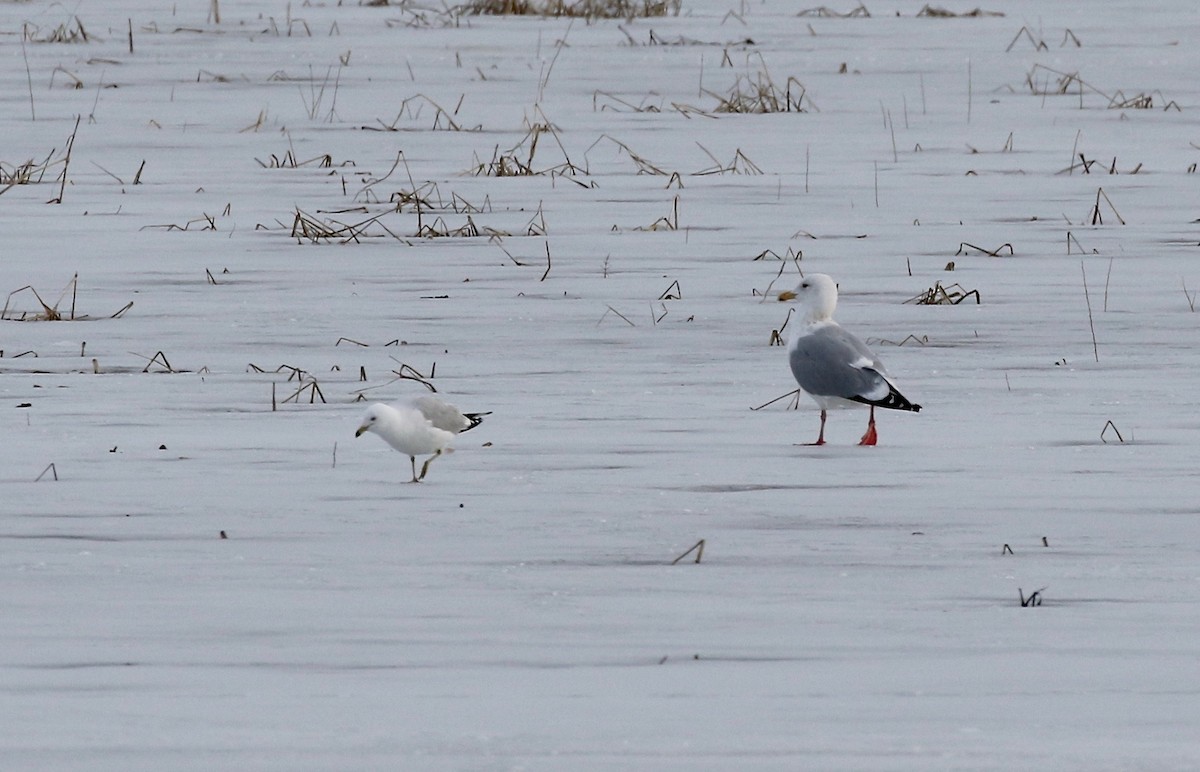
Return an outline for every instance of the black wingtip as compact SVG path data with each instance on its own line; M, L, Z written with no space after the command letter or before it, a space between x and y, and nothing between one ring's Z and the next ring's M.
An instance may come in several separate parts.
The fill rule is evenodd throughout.
M890 388L888 394L879 400L871 400L858 397L850 398L861 403L889 409L919 412L923 406L911 402L889 384Z
M464 417L469 421L469 425L461 431L464 432L471 430L480 424L485 416L491 415L491 411L478 413L463 413Z

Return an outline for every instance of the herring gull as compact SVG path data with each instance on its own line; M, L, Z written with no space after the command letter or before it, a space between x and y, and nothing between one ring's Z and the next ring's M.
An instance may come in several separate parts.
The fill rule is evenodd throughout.
M790 337L787 351L791 370L802 390L812 397L820 408L820 433L814 445L825 445L824 432L828 409L860 403L870 406L869 423L859 445L875 445L877 441L874 413L875 406L917 412L922 407L911 402L898 391L878 357L857 337L844 329L832 319L838 296L837 285L827 274L809 274L794 290L781 292L777 298L781 301L796 301L800 325Z

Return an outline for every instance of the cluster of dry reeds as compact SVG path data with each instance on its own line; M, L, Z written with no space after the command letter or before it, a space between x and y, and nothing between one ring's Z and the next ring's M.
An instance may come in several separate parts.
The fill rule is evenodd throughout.
M1026 76L1025 83L1033 95L1044 96L1067 95L1078 95L1082 109L1084 94L1093 93L1107 100L1107 109L1151 109L1160 103L1165 111L1172 109L1182 111L1176 102L1165 97L1161 91L1141 92L1128 97L1122 89L1110 94L1083 80L1078 72L1063 72L1036 63Z
M934 286L905 301L906 304L927 305L956 305L971 297L975 298L977 305L982 301L978 290L966 290L959 284L944 286L940 282L936 282Z
M475 15L527 15L553 17L568 17L590 19L621 19L661 17L678 14L683 0L472 0L455 8L456 13Z
M0 196L15 186L41 183L49 170L58 166L62 167L52 182L59 182L59 195L47 203L61 203L67 180L67 171L70 164L73 145L81 118L77 116L71 135L68 137L65 148L60 155L57 149L52 150L40 164L30 160L15 165L0 163Z
M994 17L1003 17L1005 14L1001 12L984 10L978 7L970 11L960 12L954 12L944 8L931 6L927 4L915 15L919 18L971 18Z
M801 11L796 15L800 17L833 18L849 18L858 17L867 18L871 16L869 10L861 3L857 7L846 12L839 12L826 6L815 7Z
M23 39L35 43L84 43L89 42L90 38L80 19L73 15L68 20L49 30L43 30L39 27L27 23L22 29Z
M89 319L88 315L76 315L76 303L78 287L78 273L75 273L56 301L52 304L47 303L32 285L23 286L9 293L0 312L0 320L13 321L73 321ZM38 311L21 311L12 307L13 298L24 293L32 294L40 308ZM134 305L132 300L108 318L117 318ZM69 310L60 311L59 307L70 292L71 301Z
M511 149L503 153L495 147L491 161L476 163L470 172L476 176L506 177L519 176L552 175L564 175L573 176L584 171L572 163L554 127L547 122L533 124L519 143ZM549 135L556 142L563 157L563 162L546 168L536 169L534 165L534 159L540 139L543 135Z
M765 68L753 76L738 75L733 86L726 95L720 95L707 90L705 92L719 101L713 111L717 113L742 113L757 114L803 112L816 108L807 94L806 88L794 77L789 76L783 88L777 86Z

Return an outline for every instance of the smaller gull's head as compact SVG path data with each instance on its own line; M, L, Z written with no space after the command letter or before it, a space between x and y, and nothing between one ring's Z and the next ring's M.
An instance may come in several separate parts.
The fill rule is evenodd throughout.
M355 433L355 437L360 437L363 433L374 430L383 419L383 414L382 405L377 404L370 407L364 416L359 427Z
M811 274L803 278L794 290L780 292L778 297L779 301L794 301L806 319L813 321L821 321L831 319L836 305L838 296L837 285L831 277L825 274Z

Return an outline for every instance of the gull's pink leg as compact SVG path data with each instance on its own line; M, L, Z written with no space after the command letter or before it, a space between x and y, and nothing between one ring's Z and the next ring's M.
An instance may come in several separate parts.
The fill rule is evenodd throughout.
M870 416L867 430L861 439L859 445L868 446L875 446L877 443L877 434L874 416L874 404L870 408Z
M820 412L820 429L818 439L811 445L820 446L825 444L824 435L824 431L827 415L827 411L823 408Z

